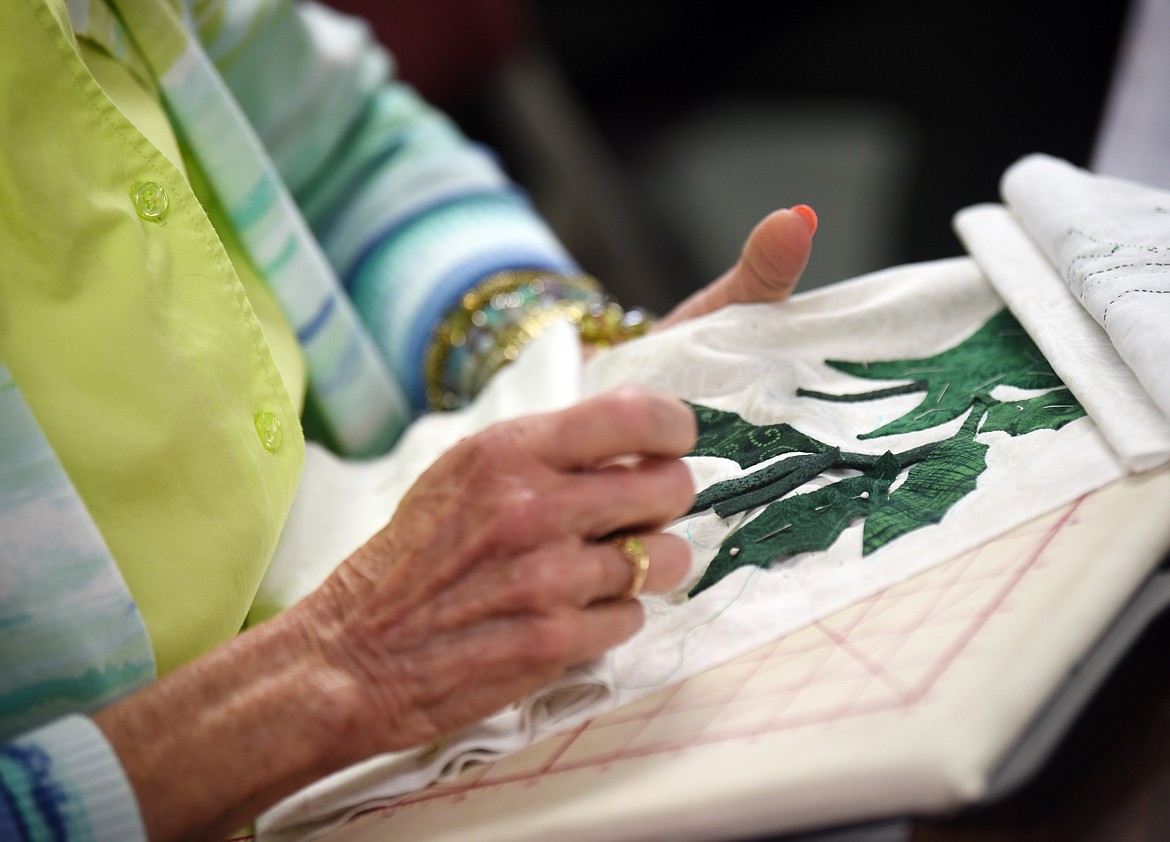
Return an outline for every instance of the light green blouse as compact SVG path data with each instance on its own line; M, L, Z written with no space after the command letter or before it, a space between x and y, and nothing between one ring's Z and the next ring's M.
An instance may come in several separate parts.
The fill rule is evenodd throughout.
M297 408L286 382L301 396L303 378L292 354L285 354L285 381L272 348L288 349L287 328L268 318L269 343L253 302L271 313L254 280L249 288L185 175L173 135L156 101L101 41L82 37L76 45L52 37L43 19L0 28L0 53L12 67L27 66L32 73L51 56L51 69L6 89L37 91L37 100L53 103L52 119L19 120L9 112L2 121L21 130L20 152L0 158L0 195L28 197L20 208L9 208L4 226L19 226L41 245L5 253L4 314L0 353L118 563L151 636L160 675L238 632L292 501L304 455ZM91 5L90 30L99 33L101 4Z

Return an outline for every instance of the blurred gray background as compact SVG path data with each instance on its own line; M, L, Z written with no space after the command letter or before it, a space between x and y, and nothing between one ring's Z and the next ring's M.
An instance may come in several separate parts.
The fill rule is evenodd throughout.
M365 15L398 59L400 75L458 120L468 134L494 148L586 269L597 275L625 302L663 310L731 265L749 229L770 210L803 202L813 206L821 218L812 259L801 286L806 289L898 264L961 254L949 223L954 212L974 202L996 201L998 176L1018 157L1038 150L1087 166L1127 8L1123 0L934 2L928 0L692 3L584 0L332 0L333 6Z

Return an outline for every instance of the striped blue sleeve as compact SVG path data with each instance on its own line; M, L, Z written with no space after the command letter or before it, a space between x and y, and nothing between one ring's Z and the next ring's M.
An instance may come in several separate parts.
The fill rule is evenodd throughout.
M125 842L146 841L146 835L134 794L114 751L96 725L86 717L74 715L60 719L0 746L0 839L22 842Z
M225 11L198 21L206 48L268 148L381 351L416 407L422 406L421 360L431 329L465 291L493 272L521 267L575 273L577 265L489 151L468 141L451 121L394 78L392 58L373 41L367 26L319 5L284 2L251 5L252 12L241 11L243 4L224 2L207 6Z
M150 682L155 674L148 636L132 598L97 529L5 367L0 364L0 629L4 629L0 652L0 840L131 840L144 838L135 800L112 748L91 720L73 712L98 710Z

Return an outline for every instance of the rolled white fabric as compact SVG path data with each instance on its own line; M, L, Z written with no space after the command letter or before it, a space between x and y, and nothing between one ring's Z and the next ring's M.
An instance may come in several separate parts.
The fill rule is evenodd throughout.
M1000 189L1005 202L1079 302L1108 335L1119 354L1163 413L1170 417L1170 368L1164 363L1170 353L1170 193L1133 182L1095 175L1049 156L1032 155L1014 164L1004 175Z
M1170 424L1117 351L1107 333L1070 292L1060 275L1024 230L1015 216L1003 205L989 204L966 208L954 217L955 231L1006 304L1041 349L1058 375L1085 407L1123 463L1133 471L1150 470L1170 460Z

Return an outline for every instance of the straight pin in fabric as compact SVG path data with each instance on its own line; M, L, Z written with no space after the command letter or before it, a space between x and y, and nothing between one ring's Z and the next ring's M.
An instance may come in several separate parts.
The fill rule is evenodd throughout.
M943 412L948 411L944 408L939 407L937 408L930 409L920 414L913 419L916 421L930 414L937 412Z
M945 384L936 401L936 405L940 404L947 391L949 388L950 383L949 382Z
M759 543L769 539L791 528L792 524L789 524L764 535L756 539L753 543Z
M975 388L975 392L980 392L985 388L1002 380L1007 375L1001 374L981 384Z

